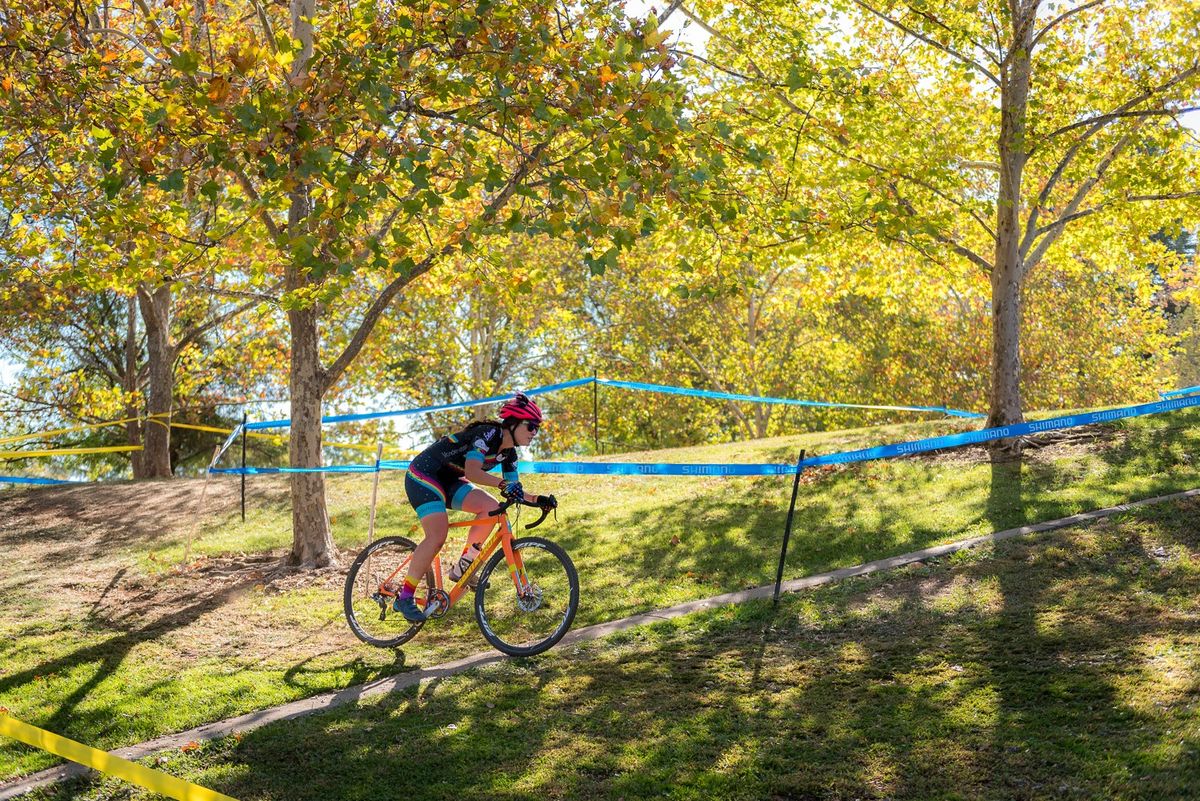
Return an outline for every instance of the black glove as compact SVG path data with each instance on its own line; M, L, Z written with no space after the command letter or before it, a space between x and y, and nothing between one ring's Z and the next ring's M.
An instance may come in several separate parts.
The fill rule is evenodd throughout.
M504 481L499 487L501 494L508 500L520 500L524 498L524 493L522 485L519 481L511 482Z
M538 497L537 506L544 510L553 510L557 508L558 503L554 495L543 495Z

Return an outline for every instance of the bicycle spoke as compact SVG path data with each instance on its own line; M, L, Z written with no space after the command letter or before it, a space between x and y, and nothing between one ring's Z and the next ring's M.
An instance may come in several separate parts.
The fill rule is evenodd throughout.
M408 539L401 537L389 537L376 541L359 555L348 572L344 595L344 609L348 623L357 637L370 644L383 647L392 647L408 640L420 630L420 626L411 624L398 612L393 610L392 605L406 576L415 545ZM418 603L423 605L434 582L433 572L429 571L419 582L417 592Z
M503 552L498 552L485 568L476 597L476 615L482 632L492 645L503 652L515 655L531 655L547 650L564 635L573 619L578 602L578 578L574 567L566 553L554 543L533 537L515 541L512 546L523 564L523 572L511 567L505 562Z

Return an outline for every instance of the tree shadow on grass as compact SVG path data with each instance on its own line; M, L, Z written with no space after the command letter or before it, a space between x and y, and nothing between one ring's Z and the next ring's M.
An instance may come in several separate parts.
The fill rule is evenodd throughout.
M1159 572L1157 561L1132 542L1100 542L1054 534L997 544L994 557L963 562L952 569L920 566L784 600L777 613L761 602L565 649L559 657L511 662L421 689L250 733L216 762L211 785L236 797L264 799L369 798L380 792L429 798L659 798L666 787L677 797L813 799L876 798L1182 798L1200 775L1186 750L1162 760L1154 749L1181 738L1170 733L1188 720L1185 704L1170 718L1130 699L1130 689L1156 669L1138 649L1146 640L1200 644L1200 625L1191 617L1154 612L1166 597L1197 589L1193 572ZM1200 537L1178 526L1166 535L1195 551ZM1200 686L1193 664L1188 687Z
M200 618L213 612L251 588L253 582L242 582L227 586L218 592L188 595L176 598L173 610L141 625L124 629L120 634L19 671L0 676L0 695L18 691L49 676L64 675L88 671L87 678L75 685L65 697L55 699L53 711L30 722L55 732L69 735L74 732L93 742L98 734L110 731L114 728L114 709L96 705L92 695L98 686L115 675L138 646L157 640L169 633L186 627Z

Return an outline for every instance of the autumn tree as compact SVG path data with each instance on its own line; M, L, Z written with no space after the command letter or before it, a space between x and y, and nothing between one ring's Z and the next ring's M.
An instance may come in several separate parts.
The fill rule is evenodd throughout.
M824 190L823 211L839 226L868 228L881 238L913 248L935 265L953 260L972 265L988 279L991 326L989 424L1002 425L1022 420L1021 307L1030 276L1066 245L1068 231L1079 227L1107 241L1106 226L1121 225L1129 248L1147 240L1163 217L1196 217L1197 154L1179 117L1200 102L1200 67L1194 46L1200 12L1194 3L1127 4L1098 0L1063 5L1029 0L939 6L854 0L830 5L702 3L680 9L711 30L708 58L722 78L723 101L737 103L775 146L776 154L796 153L808 177ZM1076 239L1078 259L1102 256Z
M99 24L66 1L46 5L58 33L53 46L73 56L63 73L103 93L80 116L79 125L107 130L118 144L104 164L104 182L122 199L150 182L184 199L193 185L233 214L246 212L264 258L260 295L272 297L287 314L290 332L291 466L320 468L322 401L359 355L377 324L404 289L453 253L470 252L493 238L530 233L569 238L581 246L584 264L597 271L615 264L618 252L656 224L645 204L659 190L683 198L689 182L674 169L676 155L687 146L683 91L654 20L628 19L614 2L504 4L402 3L387 5L292 0L286 8L256 4L249 15L239 3L137 4ZM292 476L294 562L311 565L334 561L321 474L303 471ZM333 349L322 337L322 323L335 306L358 322ZM389 277L354 310L338 305L339 299L366 274ZM83 42L105 41L99 57L87 57ZM22 41L27 50L46 43Z
M64 396L61 386L34 402L50 402L66 415L93 414L112 405L94 394L121 393L119 416L135 418L126 424L128 443L143 448L132 456L135 478L172 475L169 421L178 395L206 383L193 376L176 385L181 362L197 363L188 348L211 341L213 330L255 305L242 291L234 302L223 302L215 261L225 261L222 283L243 286L252 274L253 258L220 250L223 241L236 236L245 223L216 202L219 186L184 178L189 152L151 125L147 145L160 153L166 170L156 173L154 153L138 147L139 139L122 135L126 120L112 106L128 102L127 83L143 69L145 52L110 46L128 13L103 2L92 6L26 6L6 12L0 55L8 76L0 84L0 205L6 216L0 231L0 303L14 321L6 334L17 350L49 373L30 377L33 384L53 382L53 376L82 376ZM193 46L203 30L204 17L198 8L189 21ZM132 176L114 169L120 162L132 166ZM148 93L146 85L134 85L133 92Z

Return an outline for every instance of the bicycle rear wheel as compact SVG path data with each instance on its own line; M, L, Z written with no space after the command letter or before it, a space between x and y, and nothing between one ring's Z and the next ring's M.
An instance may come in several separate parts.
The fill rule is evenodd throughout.
M405 537L393 536L379 539L359 553L348 572L344 589L344 612L350 628L360 640L377 647L394 647L408 641L420 631L424 623L412 624L391 606L408 572L408 564L416 545ZM416 596L421 606L420 599L428 599L435 584L434 572L430 567L418 585Z
M498 550L481 571L479 584L475 594L475 615L483 636L494 647L507 655L528 656L539 654L556 644L568 631L578 607L579 585L577 572L570 558L559 545L538 537L516 539L511 546L523 562L527 585L519 591L506 563L503 550Z

